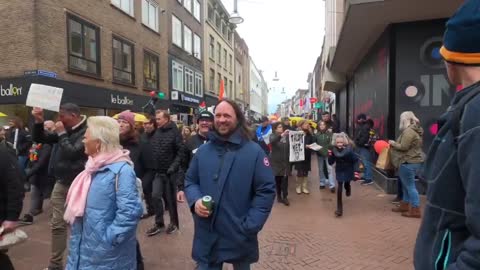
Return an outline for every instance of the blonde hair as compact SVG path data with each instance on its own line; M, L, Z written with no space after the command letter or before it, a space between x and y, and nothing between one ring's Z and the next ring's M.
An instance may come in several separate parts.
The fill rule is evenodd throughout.
M342 138L345 145L352 145L350 146L355 147L353 140L351 140L347 134L343 132L339 133L334 133L332 137L332 142L330 143L334 146L336 145L336 141L338 138Z
M101 145L100 148L100 152L111 152L115 150L122 149L120 142L120 131L118 122L114 119L110 117L104 116L92 116L87 119L87 124L91 137L100 141Z
M404 130L412 125L420 123L420 121L415 115L412 111L404 111L400 116L400 121L399 128L400 130Z

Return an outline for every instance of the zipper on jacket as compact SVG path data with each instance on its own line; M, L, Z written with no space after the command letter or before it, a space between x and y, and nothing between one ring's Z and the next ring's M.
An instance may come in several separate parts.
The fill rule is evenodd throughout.
M435 270L443 270L447 269L448 264L451 250L451 231L447 229L443 237L443 239L441 243L441 248L436 260L435 265Z

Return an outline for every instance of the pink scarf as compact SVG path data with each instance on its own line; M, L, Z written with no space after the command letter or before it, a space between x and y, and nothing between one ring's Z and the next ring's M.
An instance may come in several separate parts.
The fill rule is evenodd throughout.
M84 213L87 198L92 179L92 175L100 169L107 165L123 161L129 163L131 166L133 163L129 156L129 151L125 150L118 150L108 153L101 153L94 157L89 156L88 160L85 166L85 170L80 173L74 180L69 189L66 200L66 205L67 205L64 216L64 220L71 224L74 222L76 217L82 217Z

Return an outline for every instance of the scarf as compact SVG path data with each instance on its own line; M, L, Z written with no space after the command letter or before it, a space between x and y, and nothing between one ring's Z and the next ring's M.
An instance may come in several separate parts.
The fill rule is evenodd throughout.
M84 214L86 202L92 179L92 175L105 166L118 162L126 162L131 165L133 164L129 156L129 151L120 149L115 151L107 153L101 153L94 157L89 156L88 160L83 171L75 178L70 187L66 199L66 208L64 216L64 220L71 224L74 222L76 217L82 217Z

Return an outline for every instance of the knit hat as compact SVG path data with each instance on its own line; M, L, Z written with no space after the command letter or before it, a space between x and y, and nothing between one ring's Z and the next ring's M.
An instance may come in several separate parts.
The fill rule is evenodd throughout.
M205 119L213 121L214 120L214 116L211 112L207 111L205 111L201 112L198 116L198 120L196 121L200 121L201 119Z
M128 110L122 112L118 115L118 119L120 120L123 120L127 122L132 126L130 127L135 127L135 114Z
M467 0L450 19L446 25L446 30L444 36L444 44L440 50L441 54L446 61L461 64L465 64L476 65L480 64L480 0Z
M357 115L357 121L361 120L366 121L367 119L367 118L366 114L362 113L361 113Z

